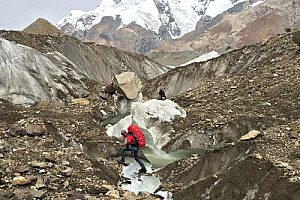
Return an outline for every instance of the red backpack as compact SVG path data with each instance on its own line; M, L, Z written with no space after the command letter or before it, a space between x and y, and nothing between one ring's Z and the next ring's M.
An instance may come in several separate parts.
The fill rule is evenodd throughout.
M141 129L136 125L133 124L128 127L128 132L132 133L133 136L136 141L139 145L140 148L144 148L146 144L146 140L144 135Z

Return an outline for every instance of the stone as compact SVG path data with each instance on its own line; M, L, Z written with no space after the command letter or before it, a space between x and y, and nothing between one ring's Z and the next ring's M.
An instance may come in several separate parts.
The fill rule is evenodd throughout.
M30 168L26 166L23 166L16 168L16 171L20 173L28 172L30 169Z
M34 167L41 168L49 167L48 166L46 162L41 162L34 160L36 161L32 161L30 164Z
M48 161L52 162L56 162L56 158L57 159L54 155L50 154L46 154L48 155L45 155L45 159Z
M134 72L125 72L117 76L116 74L114 77L114 84L118 92L123 95L127 98L129 99L133 99L137 97L138 94L141 90L143 86L141 81Z
M9 130L9 134L12 136L18 136L23 135L24 132L22 127L18 124L15 124L11 126Z
M64 187L62 188L65 188L69 186L69 181L67 179L63 184Z
M289 138L292 139L297 139L299 137L297 132L295 131L293 131L289 133Z
M45 187L46 186L44 182L43 178L39 177L38 178L35 185L37 189L40 189Z
M29 124L26 126L26 130L27 134L31 135L32 136L40 136L44 134L45 132L46 134L46 129L43 125L37 124Z
M69 198L70 199L74 200L77 199L75 200L80 199L84 199L84 195L81 194L74 190L70 191L67 193L67 194Z
M258 153L256 153L255 155L254 153L254 157L260 160L264 157Z
M19 177L14 177L12 181L10 182L14 185L26 185L31 183L32 181L31 180L26 178L22 176L17 176Z
M256 130L251 130L251 131L241 137L240 140L243 140L241 141L246 140L253 139L254 138L261 134L261 132Z
M105 194L108 196L112 198L119 199L120 197L119 191L115 190L110 190L112 191L109 191Z
M89 100L88 100L84 98L76 98L78 99L74 99L71 101L75 104L76 104L80 105L85 106L90 104Z
M38 176L32 175L28 175L24 177L26 177L26 178L31 180L32 181L36 181L38 178Z
M124 193L123 196L124 197L128 200L137 200L138 198L136 194L132 192L128 192L128 191Z
M44 198L46 194L46 191L40 190L31 190L31 193L32 197L40 199Z
M111 185L104 184L102 185L101 186L101 187L107 189L109 191L110 191L115 189L115 186Z
M33 197L31 193L31 190L27 189L16 189L14 192L14 199L32 199Z

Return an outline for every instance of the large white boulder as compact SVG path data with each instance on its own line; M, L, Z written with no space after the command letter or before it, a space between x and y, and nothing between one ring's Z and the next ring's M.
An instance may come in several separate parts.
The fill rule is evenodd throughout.
M137 97L138 94L142 88L142 82L134 72L125 72L117 76L116 74L114 77L114 84L116 87L117 91L129 99L133 99Z

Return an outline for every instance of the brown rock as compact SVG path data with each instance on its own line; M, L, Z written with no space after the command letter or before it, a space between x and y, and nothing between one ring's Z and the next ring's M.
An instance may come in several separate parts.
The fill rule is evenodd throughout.
M57 159L54 155L50 154L46 154L48 155L45 155L45 159L48 161L52 162L56 162L56 158Z
M26 132L30 135L34 136L38 136L43 135L46 131L45 127L43 125L37 124L28 124L26 127Z

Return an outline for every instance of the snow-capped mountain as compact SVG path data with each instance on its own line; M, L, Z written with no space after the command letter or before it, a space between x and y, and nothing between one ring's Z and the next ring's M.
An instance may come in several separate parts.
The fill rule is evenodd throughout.
M118 29L125 27L133 22L148 30L153 31L160 36L161 39L170 38L177 38L188 32L195 30L196 24L202 16L206 15L213 17L223 12L237 4L247 0L100 0L99 6L94 10L88 12L84 12L79 10L72 10L68 15L58 22L57 26L60 30L67 25L72 26L72 30L68 30L73 34L76 32L86 32L101 21L103 17L110 16L115 19L113 20L120 19Z

